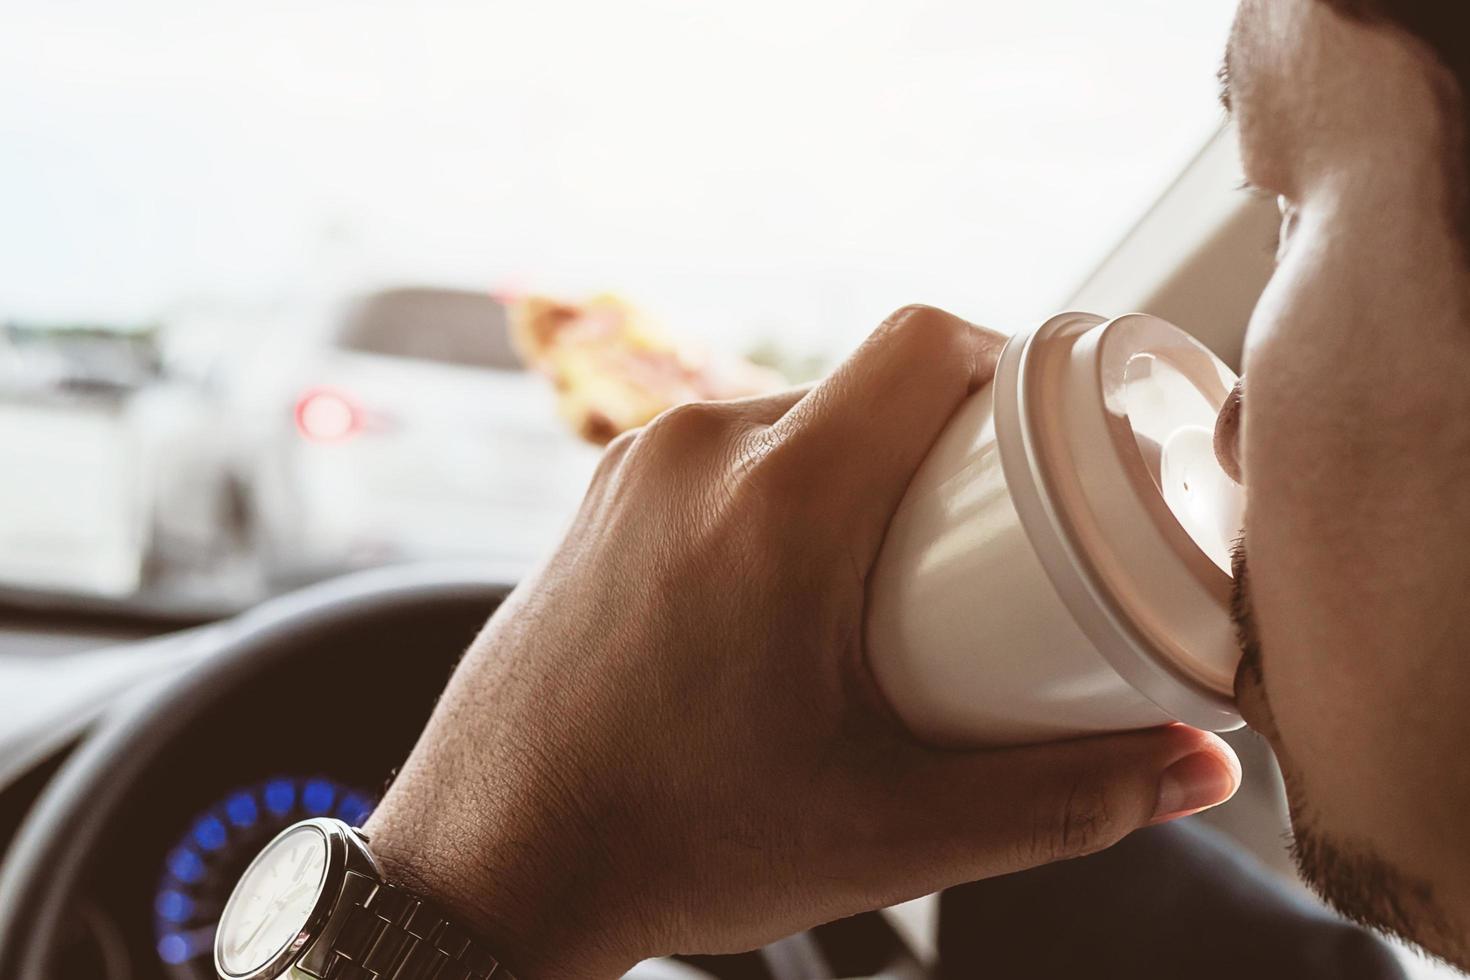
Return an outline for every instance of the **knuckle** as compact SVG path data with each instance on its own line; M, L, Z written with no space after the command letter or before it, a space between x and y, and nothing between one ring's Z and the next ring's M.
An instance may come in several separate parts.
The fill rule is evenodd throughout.
M728 413L717 404L706 402L692 402L675 406L664 411L647 426L646 437L648 441L675 449L688 450L722 440L728 428Z
M605 446L598 462L593 478L594 484L608 481L623 463L641 430L633 429L622 432Z
M607 464L615 464L625 457L641 431L639 428L633 428L622 432L605 446L601 459Z
M914 345L923 349L940 349L954 346L961 336L959 329L961 321L937 308L922 304L910 304L899 309L889 316L880 331L901 343Z
M604 449L605 455L614 456L619 456L625 453L641 432L641 428L632 428L623 431L611 440Z

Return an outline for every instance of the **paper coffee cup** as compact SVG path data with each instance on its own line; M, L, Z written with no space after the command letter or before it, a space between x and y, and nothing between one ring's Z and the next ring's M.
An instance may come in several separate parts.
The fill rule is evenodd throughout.
M1034 742L1181 722L1217 732L1241 726L1232 693L1239 652L1229 611L1231 589L1229 551L1242 523L1244 495L1215 462L1212 437L1216 416L1237 379L1209 350L1169 322L1140 314L1110 320L1078 312L1055 317L1033 333L1013 337L1000 356L996 377L963 405L920 466L890 526L872 578L866 636L868 658L881 689L917 736L939 744L980 746Z

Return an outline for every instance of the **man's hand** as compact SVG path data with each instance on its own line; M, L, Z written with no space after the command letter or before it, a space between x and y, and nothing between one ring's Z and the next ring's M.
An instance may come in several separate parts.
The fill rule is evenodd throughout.
M934 439L965 397L990 379L1003 338L930 308L895 313L835 374L811 391L676 408L611 444L570 533L545 568L518 588L488 624L459 668L421 740L368 827L389 878L441 902L481 931L510 968L525 977L614 977L641 958L668 953L740 951L822 922L970 881L1104 848L1141 825L1217 804L1233 794L1240 774L1231 751L1211 735L1180 727L1030 748L973 752L940 751L917 744L888 711L864 664L865 585L891 516Z

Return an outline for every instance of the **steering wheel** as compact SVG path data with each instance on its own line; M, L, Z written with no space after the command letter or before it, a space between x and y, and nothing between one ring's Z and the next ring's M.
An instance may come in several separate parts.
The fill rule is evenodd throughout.
M386 624L405 621L450 624L449 635L468 639L505 597L507 587L486 578L481 569L412 566L354 575L273 600L236 619L206 630L200 640L207 648L200 661L186 671L135 689L99 722L46 787L19 830L0 870L0 976L14 980L56 980L54 967L65 933L66 915L82 891L87 872L108 846L109 834L158 757L194 731L241 690L313 658L341 656L344 645L380 634ZM385 683L368 666L361 671L362 683Z

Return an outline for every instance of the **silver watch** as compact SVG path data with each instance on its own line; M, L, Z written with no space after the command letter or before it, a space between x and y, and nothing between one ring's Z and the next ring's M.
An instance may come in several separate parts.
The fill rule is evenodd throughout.
M515 980L478 941L428 903L386 882L367 844L367 836L340 820L316 817L292 825L275 837L248 866L223 909L214 941L215 968L223 980L305 980Z

